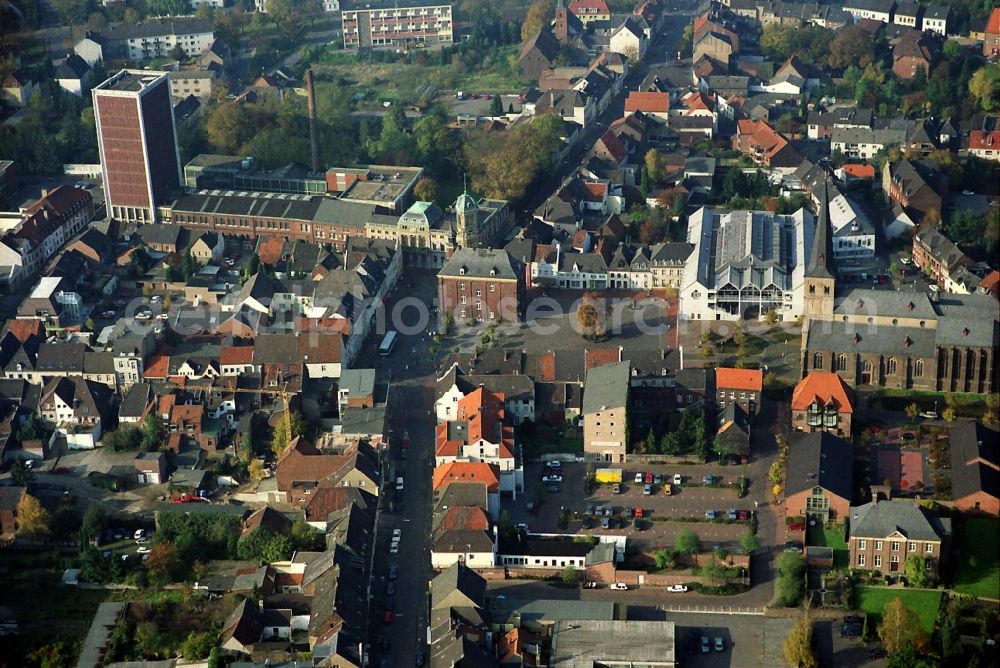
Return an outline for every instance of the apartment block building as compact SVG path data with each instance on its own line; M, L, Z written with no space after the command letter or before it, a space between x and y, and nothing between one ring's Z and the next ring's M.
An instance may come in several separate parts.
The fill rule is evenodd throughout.
M938 576L942 559L946 558L951 532L951 519L941 518L927 510L909 501L887 500L874 500L870 503L851 508L849 550L851 567L863 570L878 571L885 575L898 575L903 573L906 559L912 555L917 555L923 560L925 569L931 575Z
M453 21L451 4L435 5L397 3L393 6L346 10L341 12L345 48L351 49L371 47L398 47L453 43Z

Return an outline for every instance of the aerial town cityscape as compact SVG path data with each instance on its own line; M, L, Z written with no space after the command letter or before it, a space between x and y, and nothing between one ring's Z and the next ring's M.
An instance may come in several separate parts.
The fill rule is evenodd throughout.
M379 0L0 0L0 668L324 668L1000 667L1000 2L993 0Z

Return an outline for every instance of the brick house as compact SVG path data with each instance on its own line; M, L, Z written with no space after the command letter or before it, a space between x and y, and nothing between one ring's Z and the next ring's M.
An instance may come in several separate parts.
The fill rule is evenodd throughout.
M1000 436L997 431L976 421L968 421L952 427L949 439L951 462L952 497L958 510L968 513L987 514L995 517L1000 510Z
M206 415L205 406L201 404L187 404L175 405L170 410L168 424L171 437L169 443L175 449L179 449L181 439L193 441L198 447L209 452L214 452L218 444L219 432L219 423Z
M734 402L738 403L751 419L757 414L763 386L763 373L759 370L749 369L717 368L715 374L716 395L719 409L724 409L729 403Z
M918 71L922 69L925 75L929 74L932 68L939 60L943 41L938 35L932 32L921 32L914 30L905 34L893 49L892 57L893 59L892 70L896 76L902 79L911 79L917 76Z
M906 212L919 221L932 212L940 213L944 199L944 194L948 193L947 179L937 168L937 164L926 161L912 161L903 159L894 163L886 162L882 175L882 189L891 202L902 206Z
M849 548L851 567L862 570L878 571L885 575L898 575L903 573L905 560L911 555L915 554L923 558L926 572L936 577L940 571L940 564L947 554L951 533L951 519L941 518L927 510L909 501L875 500L867 504L851 508Z
M829 433L817 432L799 436L789 446L786 467L785 492L785 516L815 516L824 523L844 521L849 516L852 493L853 456L851 443Z
M985 31L985 38L983 44L983 56L989 59L1000 56L1000 7L993 8L987 23Z
M791 404L792 412L792 425L794 429L807 432L827 431L840 436L850 437L854 404L854 393L839 375L831 371L813 371L797 384L793 392Z
M949 280L961 268L971 266L971 260L961 251L957 245L942 234L936 227L924 226L913 236L912 255L913 262L919 267L941 288L949 291Z
M524 291L524 276L521 266L505 250L485 249L458 249L438 272L438 285L440 309L442 314L451 314L456 320L465 321L471 319L480 322L503 320L514 322L519 321L522 315Z

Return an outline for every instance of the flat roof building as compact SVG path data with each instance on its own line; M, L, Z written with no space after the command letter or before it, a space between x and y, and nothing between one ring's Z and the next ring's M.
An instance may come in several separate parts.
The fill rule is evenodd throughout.
M113 219L132 222L156 222L156 205L180 189L181 177L179 154L169 83L166 73L140 70L122 70L95 87L92 92L100 158L108 214Z

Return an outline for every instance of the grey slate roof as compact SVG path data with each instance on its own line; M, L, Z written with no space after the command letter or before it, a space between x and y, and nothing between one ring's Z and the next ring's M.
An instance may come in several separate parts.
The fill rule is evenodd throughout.
M452 277L488 278L492 277L500 279L517 279L519 274L514 261L506 251L493 249L472 249L466 248L457 250L439 271L439 276Z
M898 530L908 539L924 541L940 541L950 533L950 520L941 520L924 509L909 501L883 500L851 508L850 532L851 538L885 538Z
M453 591L458 590L474 604L481 606L485 605L486 591L486 582L484 578L464 565L457 562L436 576L432 581L431 592L432 597L431 604L432 609L438 607L439 603Z
M950 435L952 498L958 500L975 493L984 492L995 498L1000 497L1000 436L995 430L985 426L977 421L968 421L953 426Z
M618 407L625 407L630 380L630 363L626 361L602 366L591 369L587 372L583 401L583 412L587 414Z
M811 351L826 351L842 353L883 354L888 350L895 350L913 357L933 357L935 353L935 331L929 328L899 327L876 327L863 324L835 322L831 323L818 322L809 328L807 343L807 349Z
M804 276L814 278L833 279L834 277L829 265L833 260L833 254L831 236L829 209L829 189L828 182L824 180L822 193L819 204L818 219L813 238L813 242Z
M900 145L905 142L907 133L905 129L894 129L888 128L882 129L834 127L831 132L831 142L836 143L842 142L849 145L854 144L867 144L883 146Z
M803 435L789 446L786 470L786 495L792 495L818 486L829 492L850 502L852 498L853 451L850 443L834 435L822 431Z

